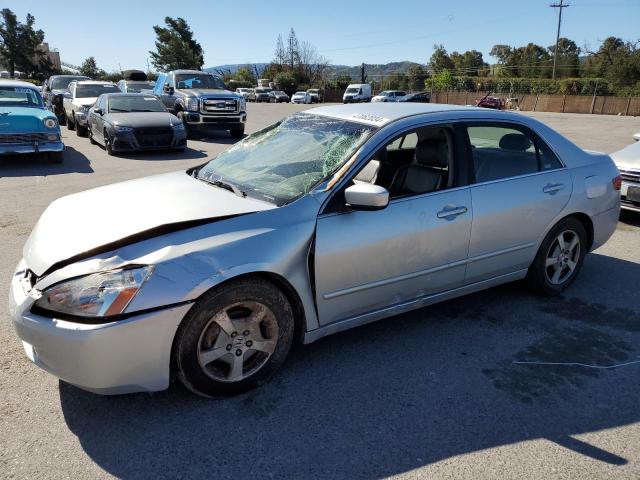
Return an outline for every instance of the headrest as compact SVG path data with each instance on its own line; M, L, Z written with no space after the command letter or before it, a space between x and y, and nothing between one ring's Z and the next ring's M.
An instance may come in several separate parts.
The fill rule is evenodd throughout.
M501 149L513 151L525 151L531 146L531 142L529 138L523 134L517 133L509 133L500 138L499 145Z
M443 139L431 138L433 139L422 139L416 146L415 157L416 163L424 166L439 167L448 167L448 151L446 143Z

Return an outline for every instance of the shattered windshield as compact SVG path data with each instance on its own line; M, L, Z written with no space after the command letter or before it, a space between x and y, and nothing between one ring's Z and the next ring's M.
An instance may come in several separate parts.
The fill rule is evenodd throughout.
M280 205L287 203L307 193L322 180L336 171L374 131L374 127L348 121L303 113L299 113L248 137L220 155L197 171L197 178L211 182L223 182L234 185L242 194L255 197Z

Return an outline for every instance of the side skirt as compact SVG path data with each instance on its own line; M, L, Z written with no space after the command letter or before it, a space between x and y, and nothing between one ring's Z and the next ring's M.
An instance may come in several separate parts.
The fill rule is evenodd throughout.
M444 292L417 298L406 302L394 305L332 323L314 330L305 332L304 343L308 344L326 336L376 321L385 318L469 294L503 284L519 280L525 278L528 270L524 269L518 271L478 282Z

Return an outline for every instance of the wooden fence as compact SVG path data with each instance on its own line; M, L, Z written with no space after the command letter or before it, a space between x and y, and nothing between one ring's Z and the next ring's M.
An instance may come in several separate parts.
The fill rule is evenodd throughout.
M530 111L573 113L586 113L614 115L640 116L640 97L590 96L566 95L555 95L515 94L511 98L517 98L521 110ZM432 96L432 103L444 103L460 105L474 105L476 100L482 98L488 92L434 92ZM343 90L326 89L324 97L325 102L342 102ZM506 99L507 94L495 94Z
M512 96L517 99L520 109L526 111L533 111L567 113L587 113L611 115L621 115L640 116L640 97L590 96L564 95L520 95ZM482 98L487 92L437 92L432 95L432 102L462 105L473 105L477 99Z

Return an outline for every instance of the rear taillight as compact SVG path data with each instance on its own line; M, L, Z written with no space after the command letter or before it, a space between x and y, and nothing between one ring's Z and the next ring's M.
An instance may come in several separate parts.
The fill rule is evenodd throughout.
M618 190L617 191L621 190L622 179L623 178L619 175L612 179L612 183L614 190Z

